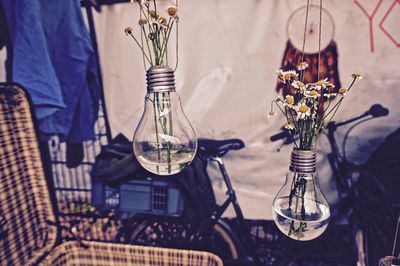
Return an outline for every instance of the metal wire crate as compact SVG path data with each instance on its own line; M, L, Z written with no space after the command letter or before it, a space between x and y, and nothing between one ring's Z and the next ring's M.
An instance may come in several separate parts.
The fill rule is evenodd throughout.
M114 211L110 208L107 210L99 210L91 205L91 181L90 172L95 161L96 156L100 153L102 146L107 145L108 141L105 113L101 101L100 103L98 119L95 124L95 140L83 142L84 156L82 163L78 167L72 168L67 168L66 155L66 144L60 141L57 136L53 136L49 141L49 149L52 171L53 180L59 213L59 219L63 228L68 228L68 230L63 230L62 234L63 238L69 239L74 237L71 232L71 228L75 227L80 238L90 240L111 241L117 232L120 222L116 219Z

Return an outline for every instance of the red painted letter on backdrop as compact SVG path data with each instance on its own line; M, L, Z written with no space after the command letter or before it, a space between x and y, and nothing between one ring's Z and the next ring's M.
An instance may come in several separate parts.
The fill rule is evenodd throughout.
M366 9L359 1L360 0L354 0L355 3L362 11L367 17L369 21L370 40L371 50L371 52L374 52L374 44L373 25L373 20L376 13L383 0L379 0L372 13L373 14L368 14L367 10Z
M389 30L391 30L384 27L384 23L388 17L392 12L393 11L396 4L398 4L400 7L400 0L394 0L393 4L389 7L388 11L387 11L379 24L380 29L381 29L388 38L399 48L400 48L400 41L396 40L396 37L391 34ZM399 17L397 17L397 20L399 20ZM400 8L399 6L398 8Z

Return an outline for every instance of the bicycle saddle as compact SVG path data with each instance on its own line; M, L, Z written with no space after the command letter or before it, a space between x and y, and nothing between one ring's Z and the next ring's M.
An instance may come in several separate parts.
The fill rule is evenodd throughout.
M217 156L221 157L225 155L228 151L233 150L239 150L245 147L245 145L243 141L239 139L216 140L209 139L199 138L198 141L198 152L203 155L207 157L217 157Z

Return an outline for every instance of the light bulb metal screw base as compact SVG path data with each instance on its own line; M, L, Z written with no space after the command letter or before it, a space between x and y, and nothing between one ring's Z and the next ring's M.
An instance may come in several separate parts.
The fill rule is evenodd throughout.
M293 172L300 173L312 173L316 172L317 156L314 150L300 150L294 149L292 152L289 170Z
M146 74L147 78L147 90L149 93L154 92L175 92L175 82L174 71L167 65L156 65L158 66L153 66L148 69Z

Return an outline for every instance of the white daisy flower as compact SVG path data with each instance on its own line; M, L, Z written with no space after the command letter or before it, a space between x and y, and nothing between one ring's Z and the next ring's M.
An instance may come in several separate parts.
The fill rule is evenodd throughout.
M286 123L284 127L285 129L289 130L293 130L294 129L294 125L290 123Z
M267 117L270 118L271 118L271 117L276 115L276 112L272 111L269 112Z
M324 93L323 96L329 99L329 98L337 96L337 93Z
M319 90L329 88L334 88L335 86L331 83L329 82L327 78L323 79L325 80L321 80L315 83L314 85L317 90Z
M347 95L348 91L348 89L347 88L343 88L343 87L339 89L338 92L339 95L344 97L345 96Z
M280 69L276 71L277 74L279 79L282 83L286 84L287 81L294 80L298 79L298 75L295 70L284 71L281 69Z
M293 96L291 95L287 95L285 98L285 100L286 104L291 105L293 105L295 100Z
M292 86L297 89L303 89L305 87L304 83L303 83L300 81L294 81L291 83L291 87Z
M317 90L307 90L307 92L306 90L304 94L305 96L306 97L316 99L319 97L320 97L320 92L319 94Z
M363 78L361 74L356 72L354 72L351 76L357 80L361 80Z
M303 119L304 119L308 118L311 114L310 109L307 105L303 104L300 105L295 107L297 114L296 120Z
M300 71L305 70L309 66L307 62L301 62L297 67L298 70Z

